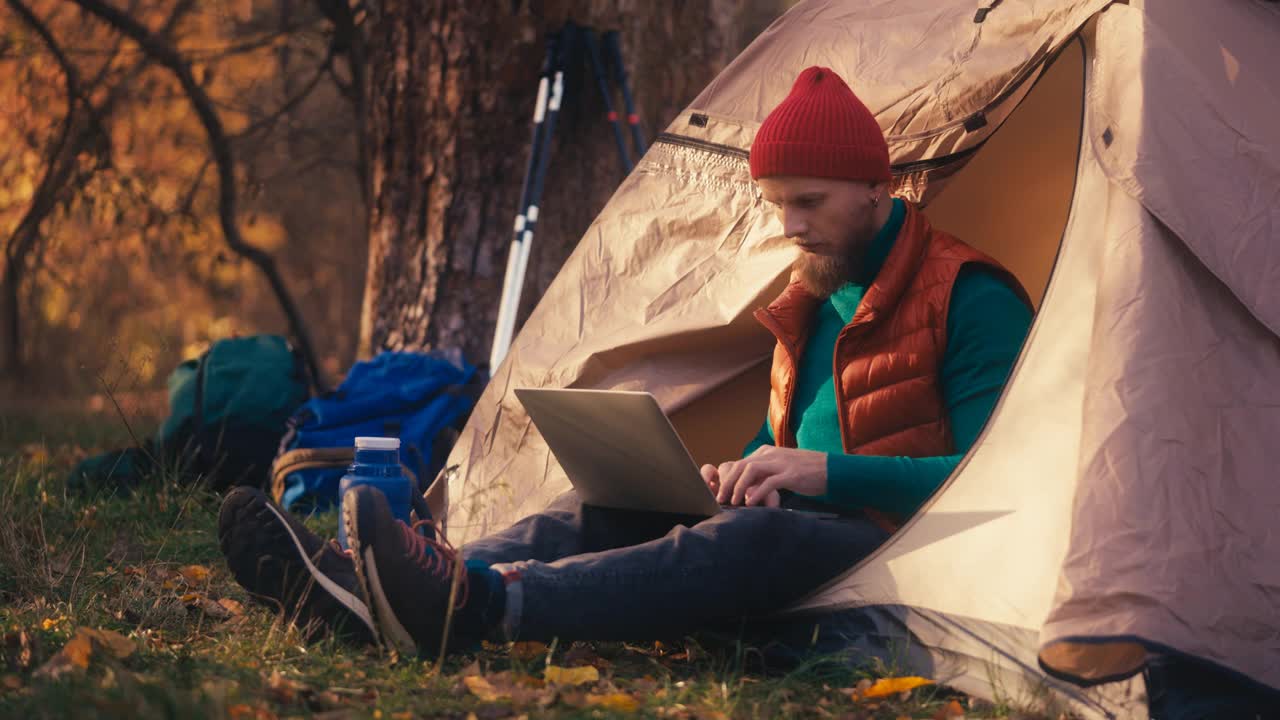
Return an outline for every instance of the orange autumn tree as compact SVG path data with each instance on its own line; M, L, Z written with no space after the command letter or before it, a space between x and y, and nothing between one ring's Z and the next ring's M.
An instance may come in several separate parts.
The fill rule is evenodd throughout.
M6 372L56 382L149 384L180 358L211 340L238 332L287 330L286 322L259 272L227 247L219 220L219 185L206 131L176 76L118 30L69 3L56 0L6 0L0 12L0 166L0 239L4 272L0 279L0 340ZM129 6L128 17L176 49L215 111L234 152L234 182L239 210L234 221L245 242L275 256L308 324L326 329L317 344L331 374L353 355L364 260L363 208L353 110L341 90L351 83L329 20L310 4L295 2L196 3L189 0L140 0Z

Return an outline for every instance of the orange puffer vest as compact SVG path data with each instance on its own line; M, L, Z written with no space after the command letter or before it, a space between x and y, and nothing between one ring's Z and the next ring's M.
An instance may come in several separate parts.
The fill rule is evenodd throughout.
M984 265L1001 275L1030 307L1030 299L1016 278L993 259L948 234L933 228L923 214L907 203L907 212L895 243L848 325L838 334L834 354L835 390L844 452L851 454L926 457L953 453L953 443L940 386L940 373L946 347L947 314L953 285L961 267L972 262ZM792 282L776 300L754 316L777 337L772 366L769 420L778 447L796 447L790 419L797 364L805 346L812 317L823 300L807 292L798 282Z

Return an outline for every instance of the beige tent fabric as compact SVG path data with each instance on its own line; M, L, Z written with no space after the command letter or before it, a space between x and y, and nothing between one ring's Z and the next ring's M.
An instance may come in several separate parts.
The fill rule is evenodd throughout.
M950 618L959 626L952 632L929 636L937 652L968 655L968 662L951 664L941 679L965 691L982 695L998 686L1005 697L1027 701L1041 691L1044 680L1036 666L1039 631L1051 608L1072 525L1070 509L1075 491L1086 373L1097 310L1102 238L1113 221L1110 207L1112 200L1139 207L1111 185L1092 155L1080 157L1073 207L1050 283L1025 347L998 406L977 444L940 493L877 553L804 603L802 609L840 608L900 604L932 615L909 614L903 621L916 636L926 633L935 615ZM1087 717L1143 717L1140 684L1124 684L1077 696L1052 684L1076 712ZM970 634L978 635L986 642L975 649Z
M1113 131L1110 147L1099 136L1090 138L1110 178L1165 224L1272 333L1280 334L1280 250L1275 249L1280 226L1280 86L1275 69L1280 65L1280 3L1256 1L1219 4L1183 1L1145 3L1142 8L1114 7L1105 14L1100 34L1098 80L1091 89L1091 106Z
M979 7L988 3L897 0L890 2L809 2L800 4L772 25L699 95L690 107L714 116L759 124L789 89L799 69L816 64L830 66L842 75L879 121L888 139L892 161L896 166L967 150L989 137L1030 88L1046 58L1099 9L1107 5L1107 0L1005 2L987 12L981 24L974 21ZM927 178L913 174L900 178L899 194L918 201L926 198ZM748 136L739 147L750 146Z
M937 202L940 213L964 213L942 190L971 181L963 166L973 152L975 168L1040 78L1052 87L1044 62L1077 35L1083 49L1084 135L1062 247L1028 343L988 428L948 484L882 550L794 611L867 611L880 636L912 643L938 679L985 698L1025 698L1048 693L1085 717L1143 717L1140 679L1082 691L1045 678L1036 659L1064 674L1092 680L1137 669L1146 654L1133 638L1204 657L1280 688L1276 536L1267 522L1280 514L1267 485L1280 429L1280 301L1271 289L1279 278L1276 85L1269 77L1280 13L1259 2L1112 5L1104 0L1003 2L976 23L974 2L808 0L778 20L671 124L597 218L512 345L449 458L459 471L433 489L455 542L466 542L539 510L570 485L511 391L518 386L646 390L655 394L699 460L714 461L738 451L764 418L771 339L750 316L783 286L794 253L748 177L745 153L760 121L806 65L826 64L848 79L887 130L903 196ZM1110 641L1093 647L1064 640Z
M1112 7L1100 18L1094 80L1090 90L1091 147L1111 182L1131 197L1106 233L1086 383L1075 521L1053 608L1043 629L1041 658L1052 669L1094 681L1134 670L1132 646L1086 647L1063 640L1140 639L1213 661L1275 688L1280 685L1280 536L1274 529L1280 506L1275 480L1280 432L1280 339L1276 338L1280 255L1280 85L1274 76L1280 13L1259 3L1239 5L1236 13L1189 2L1176 7Z

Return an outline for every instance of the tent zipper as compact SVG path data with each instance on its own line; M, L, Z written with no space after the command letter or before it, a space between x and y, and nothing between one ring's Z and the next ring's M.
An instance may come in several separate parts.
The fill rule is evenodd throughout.
M731 157L747 160L749 155L748 151L731 146L664 132L658 135L654 142L686 147Z
M891 172L895 175L903 175L940 168L968 158L984 146L990 135L969 148L937 157L891 165Z

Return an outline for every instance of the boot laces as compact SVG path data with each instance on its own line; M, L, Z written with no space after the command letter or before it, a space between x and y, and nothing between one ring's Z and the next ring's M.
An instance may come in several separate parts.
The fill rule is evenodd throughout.
M469 595L468 575L464 570L458 571L459 561L457 549L446 539L439 525L429 518L415 521L411 526L399 520L398 525L405 538L407 544L411 549L413 560L431 574L451 584L454 582L455 573L459 575L457 592L453 607L458 610L465 605ZM441 541L428 538L419 533L418 529L424 525L433 528L435 536Z

